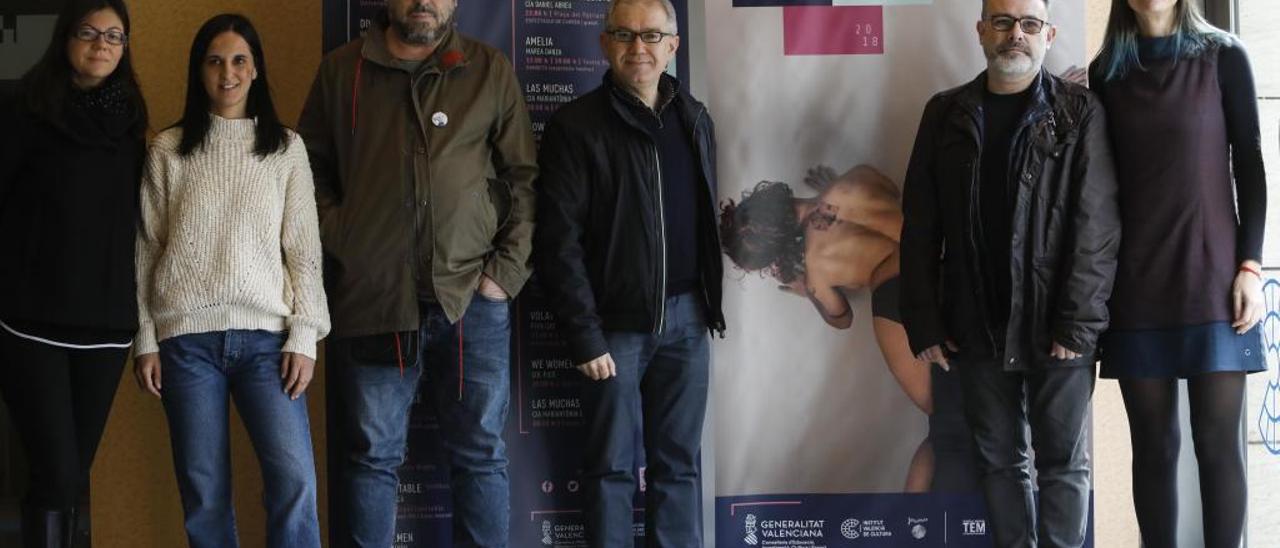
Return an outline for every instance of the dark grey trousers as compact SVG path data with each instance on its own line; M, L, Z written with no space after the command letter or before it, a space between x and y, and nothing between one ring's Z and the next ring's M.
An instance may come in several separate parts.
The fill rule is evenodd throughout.
M976 457L994 536L994 545L1000 548L1079 547L1085 543L1089 507L1090 477L1087 419L1095 378L1093 366L1049 369L1020 372L1005 372L999 360L968 360L954 361L962 382L965 414L973 433ZM1039 499L1038 509L1030 471L1032 448L1034 453Z

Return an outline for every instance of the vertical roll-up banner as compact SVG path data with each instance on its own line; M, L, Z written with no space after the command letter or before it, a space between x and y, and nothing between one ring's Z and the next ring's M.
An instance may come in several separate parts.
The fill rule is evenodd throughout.
M579 394L583 378L570 359L549 304L540 292L535 276L513 305L510 413L506 435L511 493L511 547L516 548L586 548L581 516L580 475L584 434ZM521 82L535 133L540 136L545 123L560 106L600 85L608 66L598 43L609 2L601 0L461 0L456 12L458 30L507 54ZM451 513L447 468L437 435L439 427L431 410L430 391L422 388L411 412L408 457L400 472L400 489L395 548L449 548ZM326 52L360 35L386 5L382 0L324 0L324 47ZM329 485L341 480L342 458L339 435L330 427ZM637 544L643 544L643 480L637 491L635 521ZM687 54L682 51L668 71L687 80ZM681 35L687 33L686 0L674 0ZM343 413L339 402L329 402L328 413ZM637 455L637 477L643 478L643 455ZM331 499L330 508L342 507Z
M914 361L898 313L898 246L901 217L899 192L925 103L934 93L970 82L986 66L976 31L981 0L718 0L706 2L707 84L719 142L720 225L727 258L726 306L731 335L715 347L715 530L717 547L834 547L989 546L992 540L963 415L958 377ZM1055 74L1086 63L1083 2L1051 2L1050 21L1059 28L1045 65Z

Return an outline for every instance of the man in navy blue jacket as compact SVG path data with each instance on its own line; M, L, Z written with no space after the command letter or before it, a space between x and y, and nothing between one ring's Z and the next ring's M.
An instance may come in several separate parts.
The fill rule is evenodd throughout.
M713 125L705 107L681 89L679 81L663 72L679 47L675 11L668 0L613 0L600 41L611 68L600 87L560 109L547 125L540 154L539 204L534 256L539 278L556 306L557 318L579 370L590 379L583 392L583 410L589 433L583 473L587 536L592 547L634 546L632 502L636 488L636 430L642 426L646 463L646 531L649 546L701 547L698 457L708 389L709 330L723 332L724 322L720 306L723 269L715 224L715 154Z

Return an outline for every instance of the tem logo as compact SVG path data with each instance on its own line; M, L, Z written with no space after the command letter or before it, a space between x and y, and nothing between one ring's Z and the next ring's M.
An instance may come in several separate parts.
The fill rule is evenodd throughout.
M962 535L967 536L979 536L986 535L986 524L985 520L979 519L974 520L962 520Z
M744 521L745 527L745 534L744 541L747 545L754 546L758 545L759 541L757 534L757 517L753 514L747 514Z

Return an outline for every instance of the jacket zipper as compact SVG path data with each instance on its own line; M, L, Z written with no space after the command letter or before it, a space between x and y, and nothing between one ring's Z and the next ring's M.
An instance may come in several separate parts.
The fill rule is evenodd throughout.
M658 313L655 323L654 335L661 336L665 323L665 309L667 278L667 259L664 204L663 191L663 182L660 161L656 144L652 147L657 182L656 186L658 218L660 259L659 266L659 291L657 295Z
M971 166L971 171L969 183L970 203L969 213L971 222L978 230L969 230L971 249L975 250L975 257L970 259L976 275L974 291L978 296L977 305L983 313L983 322L982 330L994 353L996 349L995 338L990 325L990 313L986 295L985 280L982 276L981 260L984 255L984 250L977 232L984 230L981 221L980 188L979 169L983 150L982 145L983 138L980 130L977 140L977 159ZM986 130L974 112L967 112L973 119L975 126Z
M1011 193L1012 208L1009 213L1012 219L1018 203L1024 181L1022 176L1031 150L1035 145L1029 143L1024 146L1019 147L1018 143L1031 139L1034 135L1036 125L1047 115L1052 121L1052 109L1047 112L1028 112L1022 119L1016 129L1011 144L1010 157L1008 163L1005 167L1006 175L1006 191ZM1013 253L1014 249L1011 243L1009 262L1003 265L1012 272ZM995 336L988 325L988 336L994 346ZM1009 302L1008 318L1012 321L1012 301ZM1007 340L1003 340L1006 354L1010 347ZM1007 331L1002 334L1002 338L1007 338ZM1023 284L1026 284L1024 267ZM1005 363L1005 357L1001 356L1001 362ZM1016 157L1014 154L1015 149L1019 151ZM1028 109L1034 108L1029 104Z
M974 223L978 227L978 231L970 230L970 236L971 244L976 252L976 257L972 260L976 266L977 273L974 291L979 295L977 306L983 311L983 331L994 353L997 349L994 335L991 328L989 305L987 299L985 284L985 279L982 275L981 260L985 255L985 248L982 244L982 238L979 238L977 232L986 229L982 226L981 217L981 206L979 202L981 199L979 173L979 166L981 155L981 147L978 161L971 166L970 191L972 197L971 202L970 215Z
M655 191L657 203L659 240L659 271L658 275L659 283L658 292L656 296L658 313L653 322L653 335L661 336L665 323L665 305L667 284L665 214L663 203L663 181L661 171L661 165L657 145L650 134L651 149L654 162L656 180ZM636 121L629 121L632 126L649 135L648 131ZM661 120L659 116L659 125L661 128Z

